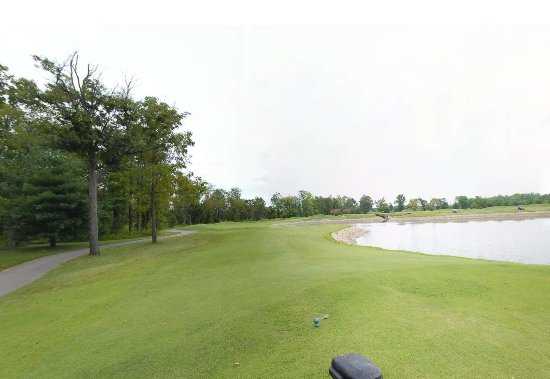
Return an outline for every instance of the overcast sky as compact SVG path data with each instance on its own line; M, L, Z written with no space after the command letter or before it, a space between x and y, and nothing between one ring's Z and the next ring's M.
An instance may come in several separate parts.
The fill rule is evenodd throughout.
M108 83L114 83L125 74L138 78L137 96L154 95L192 114L185 126L193 132L196 145L192 150L192 171L218 187L241 187L244 196L271 196L273 192L294 193L303 188L318 194L344 194L358 197L363 193L392 199L399 193L414 197L505 194L517 192L550 192L550 28L525 26L383 26L295 25L291 26L215 25L206 26L104 25L66 27L10 25L8 38L3 38L0 59L14 74L39 79L40 73L32 64L31 53L63 60L72 50L80 50L83 60L99 64Z

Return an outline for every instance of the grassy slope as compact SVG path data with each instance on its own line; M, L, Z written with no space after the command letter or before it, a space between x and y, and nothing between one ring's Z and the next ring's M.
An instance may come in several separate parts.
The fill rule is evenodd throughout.
M169 377L325 377L330 358L337 354L354 351L366 354L381 366L386 378L407 377L550 377L550 267L487 262L448 257L382 251L378 249L338 244L327 236L339 226L323 225L284 227L265 222L201 226L199 234L160 242L155 248L149 245L106 250L100 258L84 257L64 265L40 280L0 300L0 323L2 330L0 377L126 377L130 378ZM312 317L326 313L331 314L318 330L311 326Z

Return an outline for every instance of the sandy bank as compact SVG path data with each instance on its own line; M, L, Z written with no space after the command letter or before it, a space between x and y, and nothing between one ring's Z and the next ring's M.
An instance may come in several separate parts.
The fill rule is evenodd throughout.
M356 225L338 231L331 234L332 238L337 241L349 244L357 244L357 239L367 233L367 230Z

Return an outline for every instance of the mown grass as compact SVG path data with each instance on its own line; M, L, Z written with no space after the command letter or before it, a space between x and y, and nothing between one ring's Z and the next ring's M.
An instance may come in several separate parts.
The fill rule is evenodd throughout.
M374 248L344 245L331 240L329 234L342 226L330 225L283 226L270 222L197 226L198 234L161 241L156 245L138 245L104 251L101 257L83 257L62 266L40 280L0 299L0 323L2 330L0 377L42 378L150 378L154 377L203 378L325 378L331 357L351 351L368 355L382 368L385 378L444 378L453 377L506 378L550 378L550 267L490 262L448 257L384 251ZM313 316L330 314L317 330L312 325Z

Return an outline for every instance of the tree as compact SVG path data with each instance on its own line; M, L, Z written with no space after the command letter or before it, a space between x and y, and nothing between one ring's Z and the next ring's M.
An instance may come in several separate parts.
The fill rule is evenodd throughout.
M444 209L448 208L448 204L445 198L432 198L429 203L428 206L430 209L435 210L440 209Z
M398 211L403 211L405 208L405 203L406 199L404 195L402 194L398 194L400 195L397 195L395 203L397 212Z
M83 220L86 213L86 201L84 177L84 168L81 162L59 152L44 150L39 150L40 159L24 187L24 216L22 222L28 236L46 236L51 247L56 246L57 241L61 238L77 237L84 224Z
M487 201L486 199L479 196L474 197L476 198L471 199L471 202L470 207L472 208L476 208L478 209L487 207Z
M146 97L139 105L138 111L139 113L137 131L133 136L133 145L145 164L145 169L148 175L149 199L152 243L157 243L158 225L158 208L159 196L162 191L160 186L164 182L169 188L169 181L177 170L185 168L188 150L193 144L190 131L180 133L178 130L183 120L190 114L186 112L180 113L177 109L153 97ZM167 195L167 188L163 193Z
M44 91L37 91L40 110L46 113L46 117L55 121L50 129L60 147L81 157L87 165L88 199L88 227L90 255L100 255L98 240L98 169L102 160L102 155L107 154L112 150L123 149L125 127L116 122L116 115L119 110L116 106L116 98L124 95L113 90L107 89L101 81L97 66L88 65L84 73L80 70L78 53L73 53L65 63L56 63L44 57L34 56L35 60L44 71L50 75L50 79ZM41 111L37 116L42 116Z
M314 215L317 211L315 205L314 198L311 192L300 190L302 191L299 191L300 209L301 207L300 215L305 217Z
M6 237L9 245L13 247L19 239L17 235L17 224L16 203L19 199L18 195L21 193L23 183L22 176L21 162L25 155L18 153L18 141L16 141L16 129L20 127L21 121L21 112L11 103L10 94L13 88L13 77L9 75L7 67L0 65L0 224L3 233Z
M273 194L271 198L271 205L273 209L273 214L275 218L282 217L282 209L281 198L281 194L277 192L278 193Z
M351 197L344 196L343 199L344 199L343 203L344 213L355 213L357 208L357 201Z
M359 207L362 213L367 213L371 211L373 207L373 200L370 196L366 195L364 195L360 198Z
M285 196L280 198L281 212L282 212L281 217L295 217L299 216L301 211L300 206L300 199L296 196Z
M265 202L261 197L257 197L249 201L250 205L250 214L249 218L255 220L259 220L265 218L267 209L266 208Z
M467 196L457 196L456 199L456 204L457 208L464 209L470 208L469 200Z
M333 209L337 207L338 206L334 204L335 202L332 196L325 197L321 196L317 196L314 198L315 208L319 213L327 215L330 214Z
M424 211L428 210L428 202L425 200L421 198L418 198L418 201L422 210Z
M235 187L230 189L231 190L227 193L228 207L228 219L235 221L239 221L244 218L246 213L245 208L246 207L245 202L241 197L241 190Z
M208 189L208 184L199 177L195 177L191 174L186 175L177 171L174 182L175 186L174 193L172 200L172 211L174 218L175 224L193 224L201 221L201 213L202 211L201 202Z
M219 189L210 189L206 195L203 203L204 209L203 222L219 222L225 220L226 215L227 203L226 191Z
M406 208L409 209L414 210L414 211L419 209L420 208L420 204L418 200L419 199L414 198L413 199L409 199L409 201Z
M388 204L384 198L383 196L382 198L376 201L376 205L377 211L384 213L386 213L390 211L389 205Z
M59 238L78 237L86 215L85 203L84 168L80 159L62 152L49 146L43 132L48 126L48 120L35 120L27 117L19 107L20 103L28 99L20 90L21 81L4 82L7 76L3 76L0 67L0 91L5 91L0 98L0 166L0 226L8 238L9 243L13 246L22 241L39 236L47 237L51 246L55 246Z

